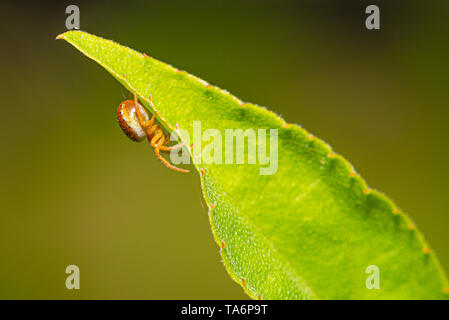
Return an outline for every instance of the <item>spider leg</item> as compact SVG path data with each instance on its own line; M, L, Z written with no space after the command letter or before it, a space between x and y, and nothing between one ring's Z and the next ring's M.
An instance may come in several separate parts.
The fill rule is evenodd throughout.
M189 173L187 172L191 172L188 170L182 169L175 166L169 163L165 158L160 155L159 148L157 145L152 145L155 151L156 155L159 159L166 167L175 171Z
M150 144L151 142L151 140L150 140L153 134L157 131L158 127L156 124L154 125L153 125L147 129L147 136L149 140Z
M153 147L153 148L155 147L159 148L159 142L162 137L163 137L163 133L159 127L154 128L156 126L153 126L154 129L154 135L151 140L150 143Z
M185 142L180 143L175 145L169 146L164 145L169 143L168 139L165 144L161 144L159 148L162 151L166 152L180 148L186 144ZM177 123L177 128L179 131L179 127Z
M169 151L174 150L180 148L185 145L185 142L184 142L171 146L163 146L163 145L158 148L162 151Z
M169 163L165 158L160 155L160 147L159 145L164 143L165 141L165 136L161 129L158 127L156 128L155 129L155 133L150 142L150 143L154 150L156 154L156 155L163 164L167 167L173 170L180 172L191 172L188 170L182 169L175 166Z
M156 112L154 112L152 117L150 120L146 121L145 122L142 114L141 114L138 102L137 93L137 91L135 91L134 94L134 103L138 119L139 123L144 130L147 128L151 128L152 124L153 125L156 114ZM150 99L150 102L152 105L151 101Z
M165 135L162 130L157 125L153 125L149 130L148 128L148 133L149 141L154 150L156 155L161 162L168 168L179 172L185 172L187 173L191 171L183 169L182 169L175 166L169 163L160 153L160 147L161 145L162 147L165 142ZM155 134L152 136L150 135ZM151 136L151 141L150 139Z

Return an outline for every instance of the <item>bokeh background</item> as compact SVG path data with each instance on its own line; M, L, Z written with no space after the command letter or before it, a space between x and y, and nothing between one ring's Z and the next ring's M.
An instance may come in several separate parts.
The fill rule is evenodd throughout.
M194 74L231 92L243 100L267 106L290 122L296 122L331 144L336 151L349 159L371 186L385 192L412 216L439 257L445 269L449 270L449 165L448 18L449 9L447 1L310 1L112 1L2 2L0 11L1 35L0 65L1 114L2 118L0 146L0 298L129 299L248 299L240 287L229 278L220 260L218 247L213 240L197 176L170 171L159 162L148 145L133 143L125 137L116 123L115 112L125 93L119 84L101 68L66 43L54 40L56 35L65 31L66 5L77 4L81 11L81 29L122 43ZM381 31L365 30L365 7L373 2L381 8ZM81 290L71 292L65 288L65 267L74 263L81 268Z

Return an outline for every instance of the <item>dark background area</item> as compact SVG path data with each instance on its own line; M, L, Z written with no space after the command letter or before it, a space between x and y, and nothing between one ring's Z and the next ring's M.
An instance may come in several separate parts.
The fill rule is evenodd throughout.
M213 240L197 176L180 174L165 168L156 158L148 144L131 143L116 124L115 111L125 92L108 73L63 41L55 41L56 35L65 31L66 5L77 4L81 9L81 30L117 41L191 73L229 91L243 100L266 106L291 122L296 122L327 142L350 161L371 186L385 192L414 219L439 257L445 270L449 270L449 203L447 199L449 175L448 158L449 137L448 82L449 66L448 1L280 1L114 1L2 2L0 11L2 118L0 146L0 298L64 298L211 299L247 299L241 288L229 278L220 260L218 247ZM65 288L65 267L70 264L79 265L81 272L81 290L71 292ZM365 6L376 3L381 9L381 30L375 31L365 29Z

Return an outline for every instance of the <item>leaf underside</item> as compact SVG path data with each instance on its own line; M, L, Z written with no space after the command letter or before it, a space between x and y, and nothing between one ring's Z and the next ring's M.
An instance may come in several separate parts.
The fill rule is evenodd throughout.
M193 121L201 121L202 131L212 128L220 130L224 136L224 129L277 129L279 138L278 149L279 161L277 174L271 175L259 175L260 165L240 164L194 164L199 174L205 200L209 208L209 220L226 269L232 278L241 285L250 297L266 299L449 299L448 282L436 257L408 216L383 194L370 188L345 159L332 151L328 145L296 124L286 124L282 118L264 108L244 102L225 91L183 71L116 43L81 31L69 31L57 37L67 41L84 54L101 65L131 92L136 91L141 102L152 112L157 111L158 121L170 132L178 126L193 135ZM371 265L378 265L380 273L380 289L368 289L366 268ZM149 94L153 96L154 108L148 102Z

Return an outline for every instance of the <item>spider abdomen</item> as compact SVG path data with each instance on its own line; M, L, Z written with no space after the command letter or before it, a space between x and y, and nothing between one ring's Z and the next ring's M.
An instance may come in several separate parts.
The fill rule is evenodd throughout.
M145 139L147 135L143 127L140 125L136 110L135 104L133 100L126 100L120 104L117 110L117 119L120 126L122 130L130 139L134 141L139 142ZM149 118L147 111L138 103L139 110L144 122L148 122Z

